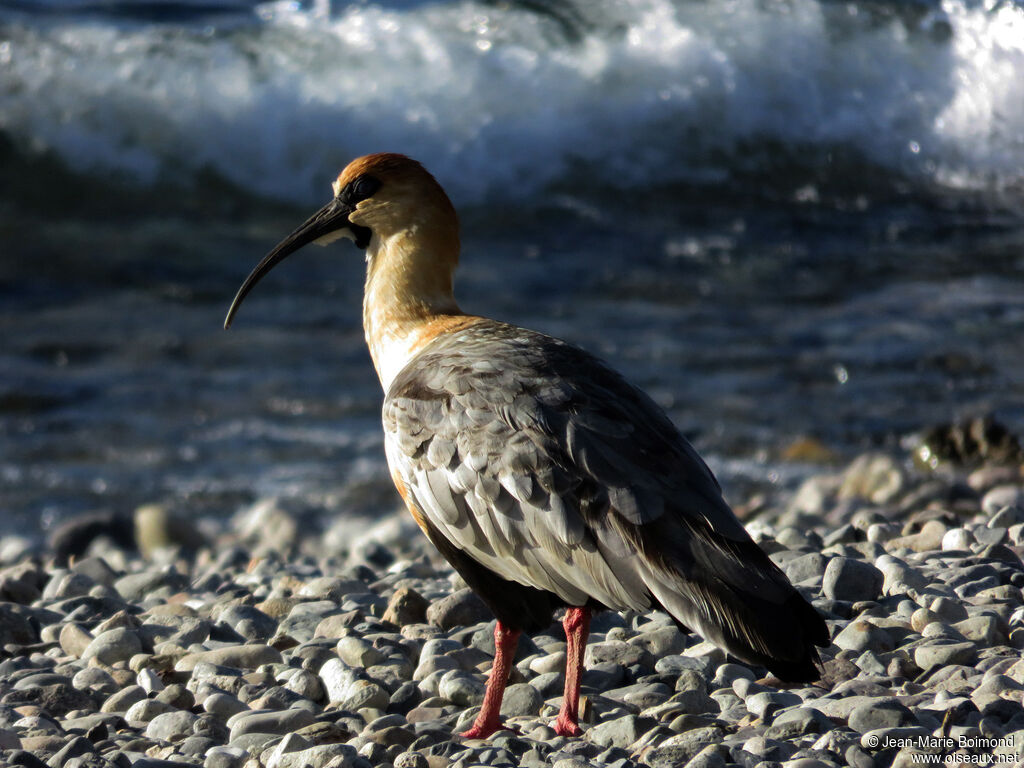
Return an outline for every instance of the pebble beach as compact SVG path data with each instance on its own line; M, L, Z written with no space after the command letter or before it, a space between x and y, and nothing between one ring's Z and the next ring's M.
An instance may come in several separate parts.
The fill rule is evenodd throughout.
M562 693L565 642L560 623L521 642L502 710L510 729L481 742L457 738L477 713L494 650L493 617L436 553L404 512L311 525L310 512L267 498L222 521L193 521L153 504L134 514L134 549L94 524L71 521L56 535L75 544L67 561L17 535L0 539L0 765L165 768L186 765L208 768L465 768L472 766L659 768L906 766L924 763L1024 765L1024 598L1024 488L1018 450L1011 437L1009 454L960 463L923 443L902 454L868 453L811 475L795 492L763 493L736 505L752 535L828 621L834 643L823 651L821 681L795 687L731 659L696 635L681 632L665 614L596 615L585 661L580 739L556 736L550 726Z

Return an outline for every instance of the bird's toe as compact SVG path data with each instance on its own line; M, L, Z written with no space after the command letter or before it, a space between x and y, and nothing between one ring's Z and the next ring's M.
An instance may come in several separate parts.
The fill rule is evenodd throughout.
M552 727L557 735L568 737L577 737L581 735L582 731L578 724L573 720L567 717L558 716Z
M496 720L492 722L474 723L472 727L466 731L459 734L460 738L464 740L475 739L485 739L489 737L499 730L507 730L519 735L519 730L515 726L509 725L499 720Z

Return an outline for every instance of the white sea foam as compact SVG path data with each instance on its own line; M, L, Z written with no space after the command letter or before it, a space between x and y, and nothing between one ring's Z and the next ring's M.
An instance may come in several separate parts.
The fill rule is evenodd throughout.
M261 194L306 201L322 198L339 166L355 154L386 149L421 156L460 200L523 198L546 184L579 172L628 187L659 182L724 179L737 172L769 173L776 163L827 162L830 152L852 153L894 174L940 187L996 189L1019 186L1024 178L1024 8L1017 4L945 0L934 8L824 3L817 0L592 3L558 17L470 2L435 3L393 10L367 3L333 8L324 0L305 5L285 0L256 6L256 20L202 25L20 15L0 26L0 127L25 148L54 150L79 169L127 173L145 181L170 173L190 177L206 167Z

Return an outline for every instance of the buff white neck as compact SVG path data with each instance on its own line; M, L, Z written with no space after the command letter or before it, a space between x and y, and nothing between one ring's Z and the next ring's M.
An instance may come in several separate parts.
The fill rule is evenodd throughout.
M363 307L363 323L366 340L383 389L387 393L395 377L436 333L434 329L440 319L463 315L454 298L452 288L453 270L458 257L457 241L442 237L425 237L419 228L409 228L387 237L372 235L367 251L367 271Z

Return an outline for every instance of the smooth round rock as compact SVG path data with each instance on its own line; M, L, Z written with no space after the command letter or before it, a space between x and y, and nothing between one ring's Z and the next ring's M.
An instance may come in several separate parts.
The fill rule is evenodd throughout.
M872 564L863 561L845 557L834 557L828 563L822 581L822 591L828 599L850 602L872 601L877 599L881 592L884 579L882 572Z
M157 715L150 720L144 734L149 738L172 742L181 740L193 735L193 725L197 718L191 712L180 710L167 712Z
M99 662L109 666L119 662L126 662L133 656L142 651L142 644L137 632L126 628L119 627L102 632L91 641L84 651L81 658L85 661L95 658Z

